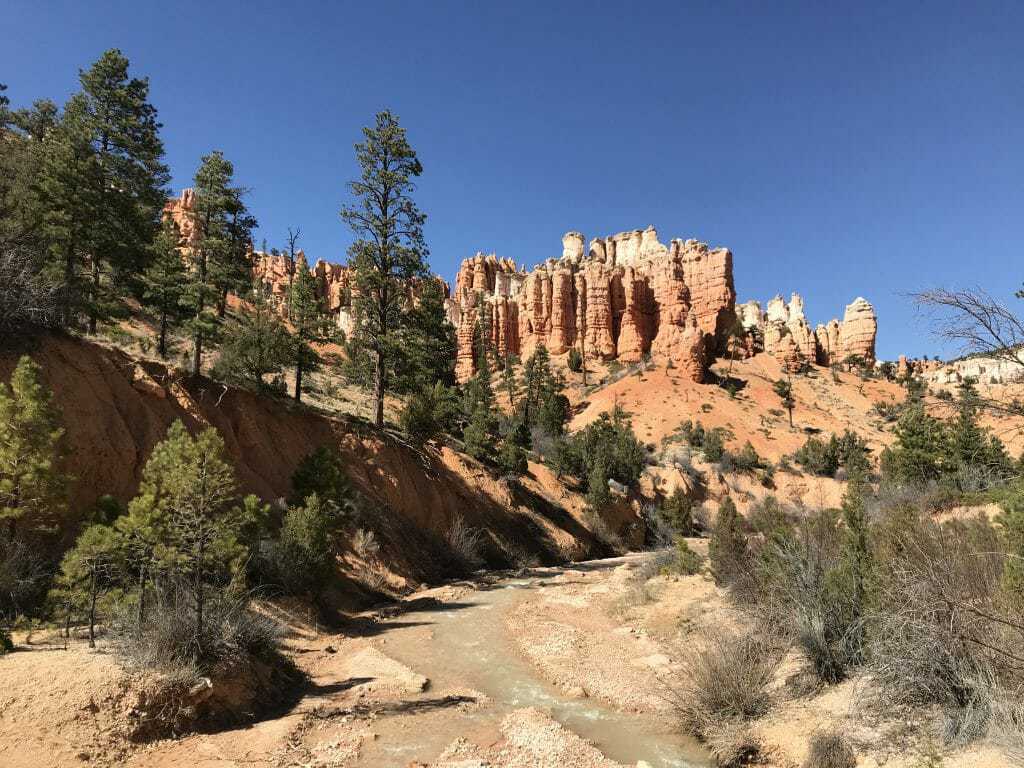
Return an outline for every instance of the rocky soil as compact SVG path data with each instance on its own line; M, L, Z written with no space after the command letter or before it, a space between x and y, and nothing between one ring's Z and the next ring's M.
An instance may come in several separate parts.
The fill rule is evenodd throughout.
M490 577L420 592L399 604L364 614L348 633L322 634L303 624L292 625L286 646L310 681L292 710L242 728L132 746L118 738L132 697L130 682L104 650L90 651L80 642L67 651L36 638L25 649L0 660L0 764L14 768L127 765L140 767L379 768L398 765L437 768L614 768L618 766L698 766L710 764L699 745L680 734L666 694L689 639L704 626L740 621L707 576L652 576L647 554ZM869 685L861 680L798 696L785 681L802 667L794 654L780 673L770 713L754 725L767 765L789 768L801 764L812 731L833 725L842 727L858 745L859 766L911 768L931 721L927 714L892 713L872 702ZM1010 768L994 748L983 745L945 755L945 768Z

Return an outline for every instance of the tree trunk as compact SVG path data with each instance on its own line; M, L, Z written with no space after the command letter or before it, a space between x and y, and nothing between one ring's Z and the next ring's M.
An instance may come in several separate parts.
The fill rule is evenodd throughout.
M158 353L162 359L166 359L167 355L166 352L167 320L167 313L165 309L161 314L159 335L158 342Z
M379 349L376 354L375 367L374 393L375 407L375 425L381 429L384 425L384 367L383 354Z
M100 279L99 259L94 256L92 273L93 287L92 303L90 307L88 330L89 335L95 335L97 328L97 304L99 299Z
M64 296L64 320L65 326L69 327L74 323L73 291L75 266L74 259L75 245L73 241L69 247L65 262L64 279L65 282L63 290Z
M294 399L297 403L301 401L303 366L300 351L299 358L296 363L294 394Z
M89 648L95 648L95 619L97 596L98 591L97 584L97 576L96 569L94 566L91 573L89 627Z
M582 382L583 386L587 387L587 367L586 350L585 333L580 335L581 345L581 360Z
M146 571L145 564L141 563L139 569L139 592L137 612L137 630L141 635L143 623L145 619L145 599Z
M227 304L228 290L227 288L223 288L222 295L218 304L218 318L225 318Z
M194 345L193 352L192 373L193 377L199 377L201 370L202 346L202 334L197 332L194 337L193 343Z

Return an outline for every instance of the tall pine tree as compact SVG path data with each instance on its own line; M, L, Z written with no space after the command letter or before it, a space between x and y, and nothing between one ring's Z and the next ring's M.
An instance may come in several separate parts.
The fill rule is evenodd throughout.
M407 355L399 342L400 332L412 319L405 309L413 279L427 277L427 249L423 236L424 216L411 198L415 187L414 179L422 174L422 166L395 115L388 111L377 113L374 126L363 129L364 140L355 146L361 177L348 184L355 200L341 210L341 217L358 237L349 252L355 287L353 305L355 320L349 343L352 352L367 354L371 360L375 424L384 425L384 395L391 388L395 366Z
M180 324L186 315L183 304L184 292L187 280L187 271L179 249L179 232L174 222L168 219L152 244L152 258L141 278L143 303L156 315L158 353L163 358L167 358L167 343L168 333Z
M220 310L228 290L238 287L241 275L251 275L247 255L249 234L255 223L248 214L242 199L245 190L233 185L234 167L219 150L202 157L194 179L196 225L200 232L200 238L191 255L190 275L185 294L190 317L186 327L192 339L192 376L201 374L204 346L217 340L223 315Z
M9 537L14 538L19 526L34 528L50 527L59 521L66 507L68 477L60 470L60 446L64 431L60 424L60 417L50 391L41 383L39 366L27 356L22 356L12 375L9 387L0 382L0 523L6 523Z
M89 273L87 294L88 330L94 334L98 320L118 311L124 290L146 264L149 246L159 227L169 175L162 161L164 153L156 110L149 102L149 79L129 77L129 60L117 49L107 50L88 70L80 72L81 91L73 96L66 108L66 118L72 121L88 143L92 156L87 190L79 191L86 195L89 212L86 249Z
M292 345L295 375L294 390L294 400L301 401L304 374L316 370L320 363L320 358L312 344L327 342L332 335L333 325L324 311L322 299L318 296L316 281L309 268L304 254L299 252L290 284L287 313L294 331Z

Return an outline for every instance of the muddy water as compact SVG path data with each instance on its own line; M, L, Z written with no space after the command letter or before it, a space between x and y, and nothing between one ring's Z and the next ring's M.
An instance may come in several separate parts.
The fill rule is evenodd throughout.
M432 760L457 735L486 740L497 739L497 725L508 711L524 707L537 707L546 711L567 728L589 740L613 760L630 766L643 759L653 768L674 768L712 765L711 761L698 744L675 733L672 724L654 717L620 713L592 699L569 698L539 677L531 665L516 654L505 626L505 615L520 601L545 588L543 578L513 579L472 593L448 609L403 614L400 622L429 624L433 637L427 644L406 629L387 633L383 651L429 677L436 690L444 686L466 686L488 695L493 705L467 710L449 710L443 728L432 728L429 732L384 734L376 747L394 759Z

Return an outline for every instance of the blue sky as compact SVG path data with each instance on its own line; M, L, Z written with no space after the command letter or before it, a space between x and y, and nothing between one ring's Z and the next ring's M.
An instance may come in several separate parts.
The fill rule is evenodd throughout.
M733 249L740 300L800 291L812 322L827 321L859 294L874 302L880 316L879 355L952 353L930 337L902 292L930 286L983 286L1006 298L1024 281L1021 256L1024 226L1024 6L1020 3L854 3L680 3L272 2L54 3L5 0L0 8L0 78L16 106L42 96L62 101L75 89L77 72L109 47L119 47L151 82L176 189L188 185L201 154L218 147L233 161L268 244L281 246L288 226L300 226L307 254L341 262L351 237L338 218L347 180L357 174L352 145L380 107L398 112L426 169L418 191L434 270L451 280L461 259L483 249L530 263L560 254L560 234L575 228L590 238L654 224L663 240L693 237Z

